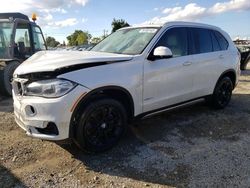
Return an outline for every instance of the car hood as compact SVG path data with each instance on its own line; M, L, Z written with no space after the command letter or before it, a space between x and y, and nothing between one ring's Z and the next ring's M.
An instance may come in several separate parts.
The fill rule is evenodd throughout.
M134 55L128 55L108 53L101 52L87 51L77 52L79 51L40 51L35 54L25 61L16 69L14 74L19 75L41 72L50 72L58 70L62 68L71 67L88 64L88 67L91 67L96 66L101 64L99 63L109 63L114 62L128 61L132 59Z

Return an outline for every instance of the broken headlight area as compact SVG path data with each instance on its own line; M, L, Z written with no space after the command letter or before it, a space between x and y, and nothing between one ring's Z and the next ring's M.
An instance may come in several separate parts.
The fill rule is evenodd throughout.
M36 96L48 98L55 98L60 97L66 94L75 88L77 84L68 80L60 79L48 79L50 80L46 80L36 81L32 82L26 85L25 86L24 95L29 96Z

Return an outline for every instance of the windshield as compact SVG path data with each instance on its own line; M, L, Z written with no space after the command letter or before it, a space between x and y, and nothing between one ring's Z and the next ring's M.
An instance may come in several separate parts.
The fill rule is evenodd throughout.
M13 27L13 23L0 22L0 58L8 58L10 55L10 44L12 32Z
M144 28L130 28L124 29L117 31L106 38L90 50L92 51L105 52L123 54L127 54L134 55L142 53L145 48L157 32L159 28L152 27L152 28L147 27Z

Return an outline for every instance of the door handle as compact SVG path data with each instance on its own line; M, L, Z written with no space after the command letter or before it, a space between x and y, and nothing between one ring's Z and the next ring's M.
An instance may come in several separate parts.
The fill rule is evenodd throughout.
M219 58L222 59L225 57L223 55L219 55Z
M187 61L183 63L183 66L188 66L192 64L192 62L188 61Z

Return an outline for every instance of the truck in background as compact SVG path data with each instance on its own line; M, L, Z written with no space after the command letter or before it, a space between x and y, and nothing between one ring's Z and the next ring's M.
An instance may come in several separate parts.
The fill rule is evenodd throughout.
M29 20L28 16L21 13L0 13L0 95L5 96L11 96L12 90L11 82L14 71L22 62L38 51L47 49L42 31L40 27L35 23L36 19L36 15L33 13L32 18L33 22Z

